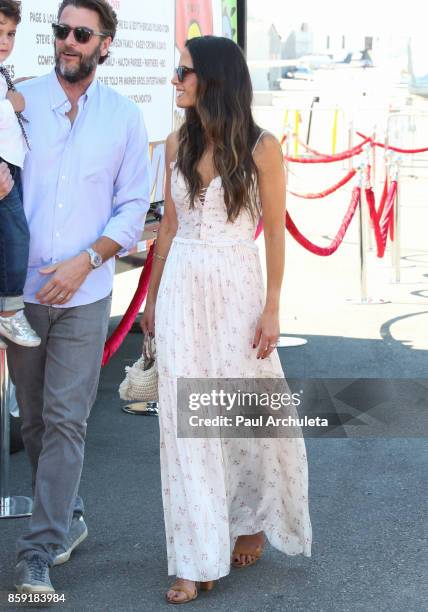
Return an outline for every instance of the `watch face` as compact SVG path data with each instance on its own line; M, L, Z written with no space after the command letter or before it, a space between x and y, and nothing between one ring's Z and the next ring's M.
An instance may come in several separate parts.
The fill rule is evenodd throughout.
M90 257L90 262L93 269L97 268L101 266L103 262L102 257L102 256L89 247L86 251L88 253Z
M92 260L94 267L99 267L103 264L101 255L94 253L93 256Z

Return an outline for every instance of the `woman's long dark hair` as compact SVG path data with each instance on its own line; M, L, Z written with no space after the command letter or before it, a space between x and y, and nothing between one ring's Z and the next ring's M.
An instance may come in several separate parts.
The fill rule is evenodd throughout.
M233 222L243 209L247 209L254 219L259 213L256 195L257 169L252 156L252 149L261 131L254 121L251 110L253 92L249 71L242 51L234 42L226 38L213 36L205 36L188 40L186 45L192 58L198 81L195 107L186 109L185 120L179 131L179 145L177 164L186 182L192 207L202 188L202 179L196 168L210 140L214 147L214 166L222 180L226 207L229 221Z

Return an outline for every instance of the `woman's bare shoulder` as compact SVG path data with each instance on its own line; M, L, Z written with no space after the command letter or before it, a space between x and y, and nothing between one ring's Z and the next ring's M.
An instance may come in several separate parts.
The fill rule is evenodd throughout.
M254 152L254 160L258 168L262 169L268 166L273 162L280 160L283 161L283 155L281 145L277 138L270 132L264 131L260 137Z
M168 162L172 162L176 160L179 144L179 131L174 131L167 136L166 143L166 158Z

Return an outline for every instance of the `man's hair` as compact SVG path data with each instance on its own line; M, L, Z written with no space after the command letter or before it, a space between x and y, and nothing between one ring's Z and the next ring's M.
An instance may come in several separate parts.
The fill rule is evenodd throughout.
M76 8L83 8L94 11L98 14L100 20L102 32L107 36L110 36L113 40L116 34L117 27L118 23L117 14L111 6L106 0L62 0L58 10L58 21L64 9L68 6L72 6ZM104 63L108 57L108 55L99 58L99 64ZM0 0L0 7L3 2L3 0Z
M18 25L21 21L21 2L13 0L0 0L0 14L4 15L6 18L10 19Z

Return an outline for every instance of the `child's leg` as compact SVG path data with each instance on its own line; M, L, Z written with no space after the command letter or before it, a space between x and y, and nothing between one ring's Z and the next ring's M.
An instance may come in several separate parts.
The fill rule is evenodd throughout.
M29 325L23 313L24 306L23 291L27 272L29 245L29 232L21 198L20 179L19 169L16 169L13 176L15 184L11 192L0 201L0 334L13 342L26 346L37 346L41 341Z

